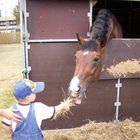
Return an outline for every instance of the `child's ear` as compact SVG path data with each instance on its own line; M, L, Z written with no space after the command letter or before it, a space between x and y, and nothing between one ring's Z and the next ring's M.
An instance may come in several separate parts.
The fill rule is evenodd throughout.
M28 100L30 99L30 95L29 95L24 98Z

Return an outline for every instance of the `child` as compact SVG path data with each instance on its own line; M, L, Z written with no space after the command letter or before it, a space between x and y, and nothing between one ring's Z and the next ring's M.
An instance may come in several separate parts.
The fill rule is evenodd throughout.
M11 108L19 110L18 115L22 116L23 120L19 123L13 122L15 121L7 120L5 117L2 122L4 126L4 127L7 131L12 132L12 140L43 140L43 136L41 130L41 126L42 120L47 119L53 118L54 114L61 110L66 108L66 107L65 103L62 103L57 106L50 107L42 103L38 102L32 102L34 101L36 97L36 93L42 92L44 90L45 86L43 82L34 82L30 80L26 79L25 79L17 82L14 87L14 95L16 98L18 102L19 103L14 104Z

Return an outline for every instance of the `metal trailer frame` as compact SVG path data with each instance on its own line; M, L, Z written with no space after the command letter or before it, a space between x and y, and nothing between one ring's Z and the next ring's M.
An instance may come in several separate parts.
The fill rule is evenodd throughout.
M23 64L23 71L22 71L24 79L25 78L29 78L29 73L31 69L28 63L28 47L29 49L28 44L29 36L27 28L27 17L30 15L27 13L26 6L26 0L21 0L19 1L20 9L20 16L21 32L21 39L23 54L23 61L24 59Z
M28 49L30 49L30 44L33 43L73 43L77 42L77 39L35 39L31 40L29 39L30 35L29 31L28 33L27 24L27 17L28 19L30 15L26 8L27 7L26 4L26 0L20 0L20 11L21 27L21 41L23 44L22 43L23 49L23 58L25 61L24 60L23 76L25 78L29 78L29 74L31 70L31 67L29 66L28 57ZM89 3L89 13L87 13L87 15L89 18L89 31L92 24L92 8L93 8L92 4L92 0L90 0ZM88 33L87 34L88 36Z
M25 78L29 78L29 73L30 73L32 69L30 65L29 67L29 60L28 62L29 57L28 55L28 51L30 48L30 44L35 43L76 43L77 41L78 40L74 38L66 39L29 39L30 35L27 28L27 18L30 17L30 13L28 11L27 13L26 4L26 0L21 0L20 3L20 9L21 25L21 33L22 31L21 37L23 49L23 59L25 60L24 62L23 77ZM114 105L116 108L115 114L115 118L114 122L117 123L119 122L119 107L121 106L120 95L120 88L122 87L121 78L124 78L122 77L118 77L117 81L115 85L116 89L116 102L115 100ZM87 13L87 15L89 18L89 30L92 24L92 13L93 9L92 0L90 0L89 7L89 13ZM114 40L118 40L119 39L112 39ZM130 39L125 39L126 40L132 40ZM120 40L124 40L124 39L120 39ZM138 40L140 39L136 39L134 40ZM87 35L88 37L88 32Z

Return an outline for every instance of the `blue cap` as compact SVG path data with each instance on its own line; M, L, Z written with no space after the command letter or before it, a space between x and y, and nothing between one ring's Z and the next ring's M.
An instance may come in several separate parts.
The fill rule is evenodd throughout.
M16 83L14 87L14 95L17 99L21 99L25 98L25 97L30 95L32 93L38 93L42 92L45 88L45 86L44 82L34 82L28 79L23 79L25 80L21 80L17 82Z

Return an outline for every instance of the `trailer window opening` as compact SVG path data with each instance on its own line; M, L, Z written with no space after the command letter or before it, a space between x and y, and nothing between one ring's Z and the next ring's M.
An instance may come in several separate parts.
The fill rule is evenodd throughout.
M124 38L139 38L140 36L140 21L139 17L140 13L140 1L128 0L129 1L123 0L98 0L98 1L94 7L93 8L93 22L99 9L103 8L107 8L111 10L112 12L117 18L122 26L124 34Z

